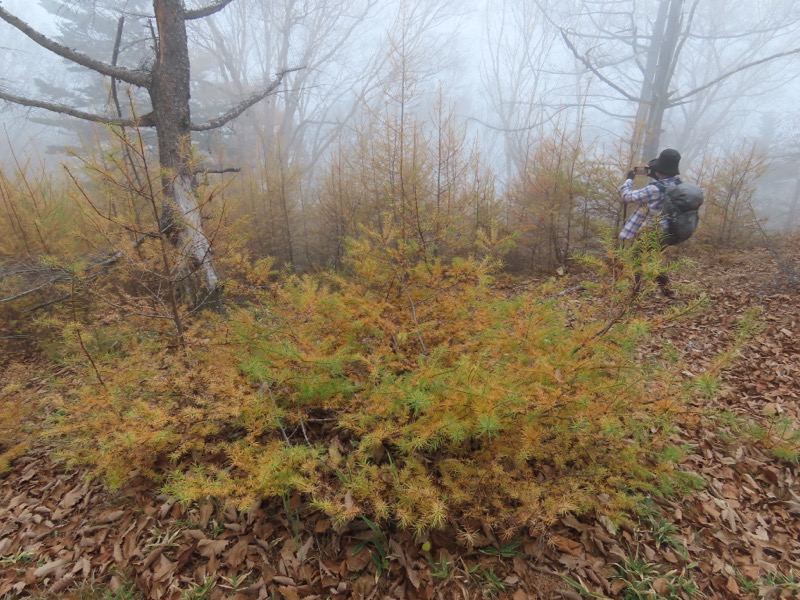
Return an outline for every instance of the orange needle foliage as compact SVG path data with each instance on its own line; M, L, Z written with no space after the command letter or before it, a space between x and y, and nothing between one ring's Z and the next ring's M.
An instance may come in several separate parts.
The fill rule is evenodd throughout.
M637 358L636 345L647 332L646 324L626 317L607 324L613 286L599 287L582 302L567 302L556 281L509 296L492 284L493 263L471 259L448 262L428 258L391 236L351 243L347 275L287 276L264 291L249 305L187 328L184 348L168 347L158 336L130 329L128 341L95 360L107 387L101 389L92 378L63 392L59 431L64 437L63 453L90 464L114 486L137 474L151 477L184 502L211 495L246 507L264 498L299 493L340 526L359 516L393 521L416 532L479 521L496 528L541 527L564 513L597 509L616 516L634 504L640 491L653 489L671 470L650 456L682 391L665 363L648 364Z

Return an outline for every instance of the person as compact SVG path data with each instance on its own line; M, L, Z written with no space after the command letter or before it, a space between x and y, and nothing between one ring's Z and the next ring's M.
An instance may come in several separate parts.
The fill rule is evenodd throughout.
M625 204L638 205L636 209L625 222L618 238L624 240L634 240L634 255L639 254L642 250L640 246L636 246L642 232L647 231L649 225L664 227L663 221L659 219L666 194L665 190L667 186L678 183L680 154L676 149L667 148L662 151L657 158L650 161L648 165L648 175L653 178L653 182L637 190L633 190L634 171L628 171L626 180L619 188L620 199ZM674 297L674 293L669 286L669 278L664 272L656 276L656 281L663 295L667 297ZM641 274L635 274L634 292L638 292L641 285Z

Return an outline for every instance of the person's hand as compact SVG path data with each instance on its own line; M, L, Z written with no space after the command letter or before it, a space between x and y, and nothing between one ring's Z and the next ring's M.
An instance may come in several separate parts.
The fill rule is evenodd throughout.
M626 178L631 180L635 179L635 172L632 170L631 170L627 172Z

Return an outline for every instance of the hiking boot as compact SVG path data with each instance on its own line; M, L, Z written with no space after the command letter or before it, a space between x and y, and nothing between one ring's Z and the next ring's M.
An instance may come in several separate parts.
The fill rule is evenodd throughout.
M638 294L641 290L642 284L642 278L641 274L635 274L634 277L634 285L632 289L632 294L634 295Z
M659 274L655 278L660 290L662 295L667 298L675 298L675 292L669 288L669 277L665 274Z
M659 286L661 293L664 297L669 298L671 299L676 297L676 295L674 291L668 287L666 286Z

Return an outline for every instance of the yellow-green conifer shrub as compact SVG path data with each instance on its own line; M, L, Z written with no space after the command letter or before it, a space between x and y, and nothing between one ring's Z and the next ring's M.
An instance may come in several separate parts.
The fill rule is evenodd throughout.
M757 182L767 169L767 157L758 152L754 146L749 148L744 146L720 155L708 155L701 166L697 177L704 190L705 201L701 211L700 222L695 238L716 248L729 247L743 247L764 241L762 236L754 235L763 220L758 218L755 208L757 187Z
M19 364L3 364L3 373L0 377L0 479L10 471L13 462L26 451L29 444L28 434L32 428L32 421L37 409L41 406L41 402L32 402L28 397L27 388L29 371Z
M50 411L47 368L37 355L37 349L52 342L51 330L38 324L35 317L40 315L38 307L51 307L55 301L65 298L73 287L76 275L82 268L82 258L90 249L87 236L70 234L82 230L84 223L81 212L65 191L63 183L57 175L26 164L13 168L0 166L0 476L8 471L14 460L24 453L37 434Z
M84 258L91 250L93 241L83 234L85 223L81 212L65 189L64 183L58 176L22 166L13 171L0 167L0 335L0 354L7 358L30 350L44 334L31 323L38 307L46 307L69 294L78 272L83 268Z
M246 506L262 498L300 493L340 526L359 516L390 520L418 532L476 519L498 528L541 526L565 513L598 507L610 513L630 506L637 489L647 488L656 468L647 456L654 418L668 419L679 390L664 373L635 354L647 324L623 318L608 321L610 291L597 291L595 297L572 301L554 281L511 297L492 288L494 264L487 260L415 260L419 249L397 241L390 233L351 243L346 274L286 277L259 295L251 304L188 326L183 348L168 347L159 337L131 327L130 341L116 355L95 355L95 368L105 382L76 387L62 409L63 453L89 463L116 486L135 474L147 474L184 502L211 495ZM72 355L79 364L86 352L73 342Z

